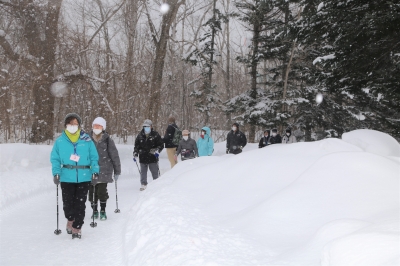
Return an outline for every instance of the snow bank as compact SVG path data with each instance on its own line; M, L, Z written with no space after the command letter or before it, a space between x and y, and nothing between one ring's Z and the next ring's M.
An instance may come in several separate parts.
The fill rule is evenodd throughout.
M131 223L125 238L125 251L129 264L138 265L148 264L153 265L165 264L174 265L247 265L251 264L272 265L373 265L396 263L400 257L398 246L399 233L399 163L384 157L364 151L358 146L339 139L327 139L318 142L283 145L274 145L261 149L252 149L239 155L223 155L219 157L204 157L181 163L158 179L141 195L130 214ZM216 147L223 149L223 143Z
M394 138L389 135L385 133L373 130L365 129L360 129L353 131L349 132L342 135L342 139L346 142L350 143L359 147L363 150L367 152L373 153L384 156L389 156L400 157L400 145Z

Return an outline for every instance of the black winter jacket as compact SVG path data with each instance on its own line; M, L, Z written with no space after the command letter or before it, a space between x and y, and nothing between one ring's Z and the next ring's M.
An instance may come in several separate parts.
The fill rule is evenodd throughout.
M229 151L229 153L236 154L238 154L242 152L242 150L238 147L245 147L247 143L247 139L245 135L245 134L238 130L235 133L232 129L228 134L227 139L227 144L226 146Z
M158 133L158 132L152 130L148 136L146 137L145 133L143 128L136 138L135 143L134 149L134 153L137 153L139 156L139 162L145 164L155 163L159 160L155 157L155 155L151 153L151 150L154 149L160 153L163 149L164 147L161 137Z
M165 148L177 148L177 145L175 145L172 143L174 135L176 128L178 128L176 124L174 123L169 125L168 126L165 133L163 140L164 144L165 144Z
M260 140L259 144L259 148L262 148L267 146L270 145L270 138L272 137L268 136L268 137L263 136Z
M103 132L101 137L98 143L93 137L93 132L91 132L90 135L97 149L98 154L99 158L98 162L100 169L98 180L98 182L103 183L109 183L113 182L112 176L114 171L114 175L121 175L121 165L118 151L114 142L106 132Z
M280 135L278 133L275 137L273 136L270 137L270 143L273 144L282 143L282 139Z

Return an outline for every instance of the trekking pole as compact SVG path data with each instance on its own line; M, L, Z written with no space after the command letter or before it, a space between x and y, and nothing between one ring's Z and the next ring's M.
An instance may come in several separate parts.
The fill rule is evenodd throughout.
M137 166L138 170L141 176L141 171L140 170L136 159L134 157L133 159L135 162Z
M61 230L59 228L59 211L58 196L58 183L57 186L57 229L53 232L57 235L61 234Z
M95 206L95 186L96 185L92 184L93 188L93 193L92 206L93 212L92 217L93 221L90 224L91 227L93 228L97 226L97 224L94 220Z
M116 213L120 213L120 209L118 209L118 204L117 189L117 181L115 181L115 185L116 197L116 208L114 212Z

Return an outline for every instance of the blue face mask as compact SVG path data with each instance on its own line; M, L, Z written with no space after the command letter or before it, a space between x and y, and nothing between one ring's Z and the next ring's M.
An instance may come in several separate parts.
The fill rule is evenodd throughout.
M149 127L144 127L144 131L147 135L148 134L151 132L151 128Z

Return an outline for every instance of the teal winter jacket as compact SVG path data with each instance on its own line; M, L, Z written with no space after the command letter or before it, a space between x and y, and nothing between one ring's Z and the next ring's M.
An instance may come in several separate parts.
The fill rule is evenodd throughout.
M91 181L92 173L99 173L99 167L98 162L99 158L97 150L93 142L88 134L81 130L79 140L74 145L64 131L56 140L53 147L50 158L53 176L59 173L61 182L74 183L78 183ZM62 165L86 166L90 166L90 169L73 169L63 168ZM76 147L76 154L80 157L78 163L70 159L70 158L75 152Z
M212 138L210 136L211 132L210 128L206 127L204 127L201 129L206 131L206 134L204 135L204 139L200 137L197 142L198 154L200 156L211 156L213 152L214 148L214 142Z

